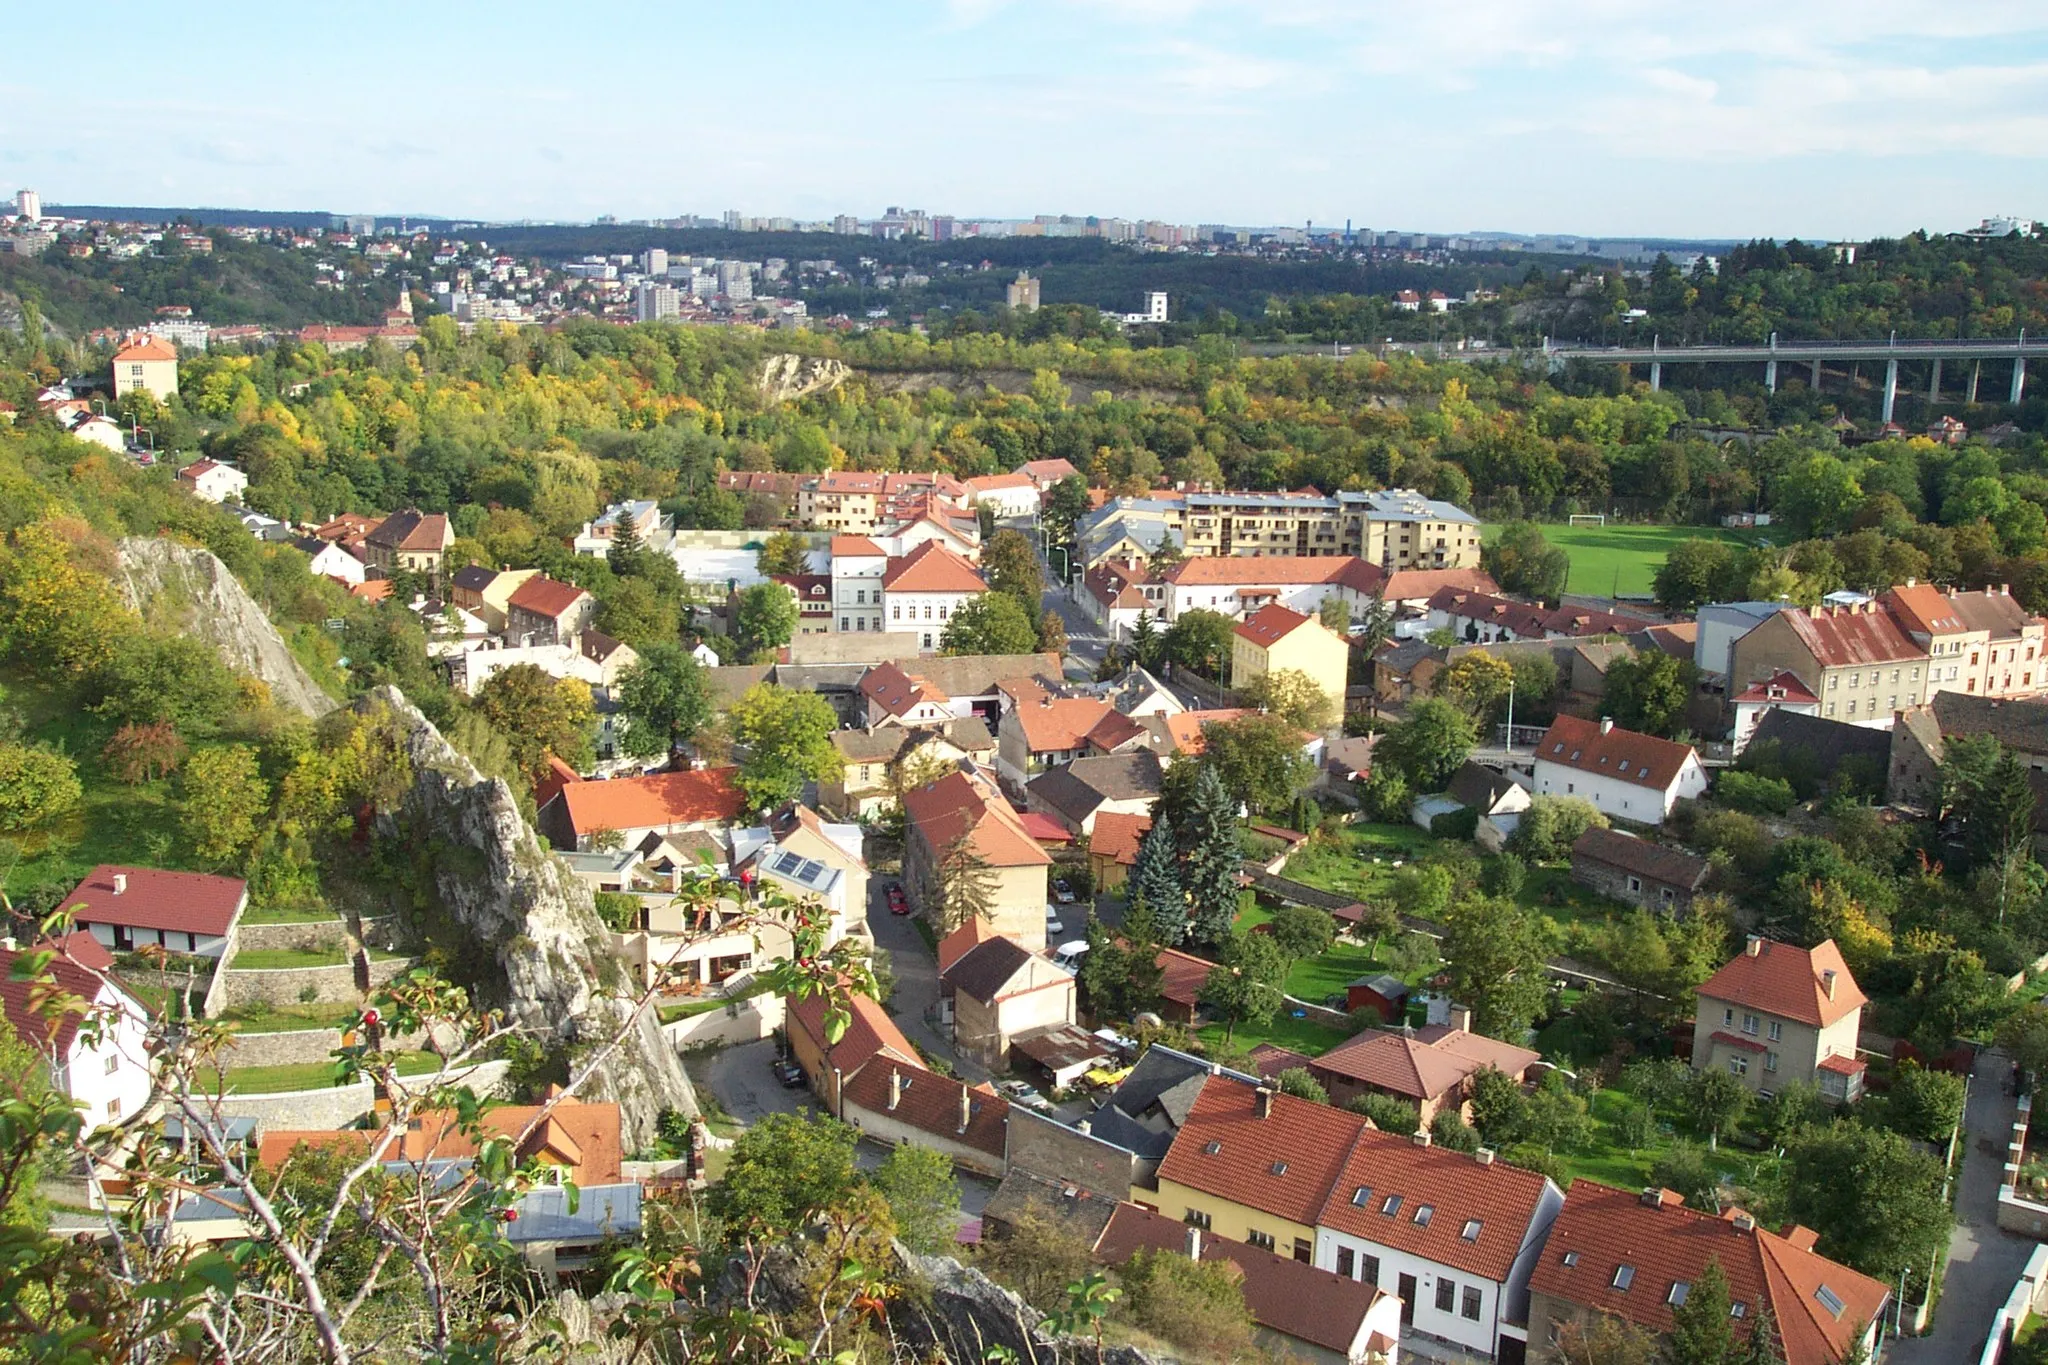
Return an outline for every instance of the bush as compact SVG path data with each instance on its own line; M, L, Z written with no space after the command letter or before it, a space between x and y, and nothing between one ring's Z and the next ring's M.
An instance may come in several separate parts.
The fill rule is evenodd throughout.
M1790 810L1795 801L1795 794L1790 783L1780 778L1767 777L1735 770L1722 772L1715 785L1714 796L1719 803L1732 809L1758 815L1782 815Z
M1119 1273L1127 1297L1123 1310L1131 1322L1186 1352L1208 1359L1234 1359L1249 1351L1252 1345L1251 1320L1240 1284L1241 1273L1235 1265L1224 1261L1196 1262L1174 1251L1140 1251Z
M1281 1071L1275 1079L1281 1093L1318 1103L1327 1104L1329 1100L1328 1092L1305 1067L1294 1067Z
M1366 815L1372 821L1385 824L1399 824L1408 821L1413 798L1409 784L1400 772L1390 767L1379 767L1359 786L1360 801Z
M1455 1109L1447 1107L1440 1110L1431 1121L1430 1132L1435 1145L1459 1152L1467 1153L1476 1152L1482 1143L1477 1129L1466 1123Z
M39 828L65 816L80 804L83 794L75 764L65 756L49 749L12 744L0 745L0 831L16 832Z
M1521 891L1527 878L1527 863L1515 853L1504 852L1482 861L1479 876L1480 887L1488 895L1495 898L1513 900Z
M640 901L635 895L619 892L598 891L594 893L595 907L601 919L613 930L620 933L631 933L639 928Z
M1692 1208L1711 1214L1719 1213L1718 1180L1707 1162L1704 1150L1695 1143L1679 1141L1673 1144L1652 1168L1651 1179L1656 1185L1678 1192Z
M1431 818L1430 833L1436 838L1462 841L1467 841L1474 837L1479 814L1477 810L1469 807L1463 807L1455 811L1444 812Z
M1369 1119L1382 1131L1404 1136L1413 1134L1420 1127L1419 1112L1414 1105L1394 1097L1369 1091L1348 1101L1345 1108Z
M1558 861L1567 857L1574 843L1591 827L1608 827L1609 819L1583 797L1535 796L1509 841L1509 850L1533 862Z

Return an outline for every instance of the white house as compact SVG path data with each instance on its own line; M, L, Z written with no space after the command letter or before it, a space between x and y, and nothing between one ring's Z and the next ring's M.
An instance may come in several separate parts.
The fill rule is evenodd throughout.
M1160 574L1167 620L1176 620L1187 610L1204 609L1239 619L1275 602L1303 614L1314 615L1326 597L1343 593L1347 579L1358 580L1362 571L1373 571L1354 556L1221 556L1206 555L1185 560Z
M1735 720L1732 736L1733 753L1740 755L1747 746L1765 715L1771 710L1784 709L1798 714L1819 715L1821 707L1819 700L1796 675L1787 670L1781 670L1768 679L1754 683L1732 699Z
M244 881L222 876L102 864L91 871L60 904L57 910L71 914L71 922L113 952L127 952L154 945L172 953L219 958L228 952L249 896Z
M840 632L883 631L883 578L890 561L884 549L864 536L836 535L831 540L831 571L836 628Z
M1036 516L1040 513L1042 495L1038 486L1026 474L1010 473L971 478L965 481L970 504L977 507L988 506L997 520Z
M888 631L918 634L922 649L936 649L952 613L987 591L986 581L970 562L937 542L927 542L905 556L888 560L882 582Z
M85 419L71 429L71 434L78 439L90 442L114 453L125 453L127 446L127 435L123 428L116 422L104 416L95 415ZM222 500L214 497L213 502Z
M177 480L200 498L216 504L231 500L238 500L249 485L248 477L239 469L208 459L203 459L179 470Z
M1686 745L1615 727L1610 719L1596 723L1576 717L1559 715L1537 746L1534 773L1535 795L1583 797L1608 816L1647 825L1661 825L1679 799L1698 797L1706 792L1709 782L1694 750Z
M114 964L90 935L76 934L53 946L61 952L48 971L57 989L88 1002L103 1025L95 1031L82 1028L87 1016L69 1010L52 1021L30 1002L36 983L11 977L18 951L0 951L0 1006L15 1035L48 1059L52 1085L81 1106L87 1129L132 1115L146 1104L151 1088L151 1060L145 1048L147 1012L141 1003L101 974Z
M310 556L309 571L315 575L329 577L350 585L359 584L365 581L366 567L362 560L339 542L308 536L295 539L292 543Z

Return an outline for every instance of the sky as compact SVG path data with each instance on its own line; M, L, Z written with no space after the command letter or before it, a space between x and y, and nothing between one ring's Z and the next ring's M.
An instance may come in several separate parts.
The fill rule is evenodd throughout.
M113 0L71 60L14 61L0 71L0 195L31 185L50 203L162 205L568 220L714 214L874 217L892 204L976 218L1062 213L1247 225L1350 222L1379 230L1567 232L1606 237L1850 238L1970 226L1990 214L2048 218L2048 0L880 0L542 4L513 0L299 6L220 0L197 8Z

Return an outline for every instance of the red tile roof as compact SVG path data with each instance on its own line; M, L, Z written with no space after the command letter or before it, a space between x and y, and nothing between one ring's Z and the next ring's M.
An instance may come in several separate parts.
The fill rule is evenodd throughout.
M818 994L787 1002L787 1027L804 1032L828 1066L846 1074L860 1068L880 1052L913 1065L920 1065L918 1052L880 1004L864 994L851 993L838 996ZM825 1017L835 1003L848 1010L848 1027L836 1045L827 1043L825 1033Z
M1090 698L1061 698L1046 694L1034 700L1020 700L1013 712L1023 732L1029 752L1036 753L1076 750L1086 745L1089 734L1115 710L1109 702Z
M736 766L568 784L559 792L574 831L580 837L598 829L620 830L728 822L740 816L746 809L745 795L735 784Z
M547 771L536 785L535 794L536 810L546 805L567 785L585 780L577 770L550 752L546 757Z
M1479 1069L1490 1066L1517 1077L1540 1058L1540 1053L1461 1030L1448 1030L1432 1038L1368 1029L1318 1057L1311 1067L1391 1093L1419 1100L1437 1100L1453 1090Z
M844 1084L843 1103L888 1117L943 1140L963 1144L998 1158L1005 1157L1008 1102L1002 1097L926 1069L916 1061L900 1062L884 1060L862 1068ZM892 1077L898 1079L895 1107L891 1109ZM968 1109L968 1122L961 1124L963 1097Z
M1041 844L1069 845L1074 841L1074 834L1057 820L1040 812L1024 811L1018 813L1018 819L1028 835Z
M984 942L995 936L992 926L979 915L970 915L963 923L938 941L935 952L937 969L942 976L961 958Z
M177 355L173 346L154 336L138 336L130 340L114 354L113 361L117 363L163 361L176 361Z
M936 854L964 837L978 856L992 867L1045 866L1053 861L1025 829L1015 809L998 793L988 790L961 772L954 772L932 783L903 794L907 822Z
M1337 582L1356 560L1355 556L1204 556L1185 560L1161 574L1162 581L1188 586L1273 585L1319 584Z
M1787 670L1779 670L1769 678L1754 683L1731 700L1736 704L1750 703L1785 702L1796 704L1818 704L1818 699L1796 675Z
M1262 648L1270 648L1310 621L1308 616L1277 604L1269 604L1249 616L1234 627L1235 634Z
M1160 949L1156 961L1162 972L1159 994L1163 999L1176 1004L1192 1008L1215 963L1174 949Z
M1565 766L1594 775L1609 777L1661 792L1668 792L1693 753L1692 747L1617 727L1603 729L1603 724L1572 716L1559 715L1536 747L1536 760Z
M1090 846L1091 854L1104 856L1121 866L1134 866L1139 847L1152 822L1143 815L1102 812L1096 815Z
M1674 1283L1693 1284L1711 1258L1728 1280L1731 1303L1744 1306L1742 1316L1732 1320L1738 1338L1746 1339L1767 1300L1777 1323L1786 1365L1835 1365L1867 1325L1877 1320L1890 1296L1884 1284L1816 1253L1810 1231L1794 1226L1781 1235L1765 1229L1737 1209L1715 1216L1686 1208L1669 1190L1655 1198L1581 1180L1574 1182L1530 1279L1530 1289L1595 1311L1613 1314L1661 1335L1673 1327L1670 1297ZM1627 1288L1616 1287L1618 1270L1633 1267ZM1823 1287L1843 1308L1838 1316L1821 1297Z
M1377 1287L1242 1242L1202 1233L1196 1248L1202 1262L1232 1262L1241 1273L1240 1285L1254 1322L1270 1330L1348 1357L1373 1307L1385 1295ZM1094 1251L1106 1264L1121 1265L1143 1250L1189 1254L1190 1228L1172 1217L1127 1202L1116 1205Z
M987 585L981 574L965 559L936 541L928 541L905 556L890 559L883 577L884 590L891 592L976 593L987 591Z
M1699 995L1824 1028L1868 1003L1832 938L1811 949L1760 938L1751 940L1742 953L1721 968L1697 989ZM1829 997L1825 975L1834 972L1834 993Z
M878 704L889 714L900 718L911 713L919 704L928 703L943 705L950 699L946 693L926 679L909 674L895 662L889 661L871 668L861 679L860 690L863 695Z
M71 912L79 924L97 923L216 936L227 934L246 899L246 883L237 878L118 865L101 865L94 868L59 905L58 910ZM116 892L116 877L124 878L123 889Z
M1932 584L1909 584L1889 588L1879 600L1907 631L1933 636L1966 632L1968 628L1954 609L1947 596Z
M1845 1075L1859 1074L1867 1070L1867 1062L1840 1054L1833 1054L1816 1063L1817 1068Z
M981 476L967 479L963 482L967 489L977 492L984 492L1037 487L1032 479L1022 473L1010 473Z
M1269 1116L1257 1118L1255 1088L1243 1082L1211 1075L1207 1080L1160 1166L1158 1177L1308 1226L1315 1226L1357 1140L1368 1124L1361 1116L1284 1094L1272 1094Z
M111 951L99 942L88 930L75 930L58 938L44 938L34 945L36 950L49 950L88 970L106 972L114 966L114 957Z
M572 1171L581 1185L617 1184L621 1179L624 1151L620 1105L610 1102L588 1102L572 1097L560 1102L520 1145L517 1155L543 1157ZM388 1151L387 1161L472 1158L477 1152L476 1140L459 1129L454 1111L424 1114L419 1126L402 1135ZM301 1146L318 1147L345 1144L363 1151L377 1134L367 1130L272 1130L265 1133L258 1146L258 1164L276 1170ZM518 1137L540 1114L542 1105L494 1105L483 1113L479 1124L487 1136Z
M11 950L0 950L0 1011L16 1035L28 1045L55 1058L61 1065L68 1057L84 1016L76 1010L66 1010L52 1019L43 1012L45 983L12 977L13 964L22 954ZM59 992L91 1004L100 998L104 984L86 968L60 957L48 966L49 983Z
M886 558L886 551L869 538L855 535L835 535L830 541L830 553L833 558L850 557L863 557Z
M588 595L581 587L537 575L523 582L508 600L508 607L551 619L558 619Z

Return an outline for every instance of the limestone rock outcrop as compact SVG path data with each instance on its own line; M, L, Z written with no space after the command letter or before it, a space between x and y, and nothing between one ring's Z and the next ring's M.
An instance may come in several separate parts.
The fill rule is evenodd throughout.
M483 777L397 689L385 686L357 701L359 711L388 706L411 765L412 782L396 809L378 815L377 834L406 842L431 886L436 939L453 948L460 975L476 983L484 1000L570 1058L582 1099L620 1103L629 1151L651 1145L662 1108L697 1114L694 1092L651 1007L635 1015L624 975L587 886L545 847L524 819L512 792L501 779ZM592 1066L587 1055L624 1030L624 1042Z
M758 383L764 397L771 402L784 402L837 388L851 377L852 370L838 359L782 353L768 357L764 362Z
M212 551L163 538L126 537L118 542L120 571L116 582L128 603L151 624L197 637L214 646L231 666L266 683L276 703L317 718L337 705L296 659L264 611Z

